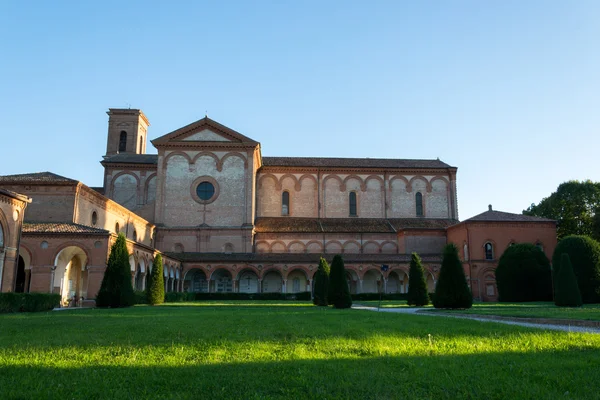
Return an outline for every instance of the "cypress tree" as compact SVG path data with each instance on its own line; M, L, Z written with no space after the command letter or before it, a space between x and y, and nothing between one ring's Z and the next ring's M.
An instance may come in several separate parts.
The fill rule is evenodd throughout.
M152 273L149 266L148 265L148 269L146 272L146 284L145 289L146 301L149 302L150 294L150 289L152 282Z
M427 289L427 285L424 274L424 270L418 253L412 252L409 273L409 287L407 297L408 305L423 306L429 304L429 297Z
M119 234L116 241L112 246L104 276L96 300L97 307L110 307L115 308L132 306L135 302L135 295L132 283L131 273L129 261L129 256L126 245L126 240L124 234Z
M328 298L329 304L333 304L335 308L350 308L352 304L352 300L349 289L343 260L341 255L336 255L333 259L331 266L331 269L329 277L329 287Z
M321 256L319 263L318 270L315 276L314 283L313 300L313 304L319 306L328 306L328 301L329 279L330 269L329 265L325 259Z
M555 287L557 284L556 278L560 271L560 266L562 253L568 253L573 270L577 278L579 288L583 303L587 304L594 303L600 303L600 243L586 236L579 236L573 235L562 239L555 248L552 259L552 263L554 267Z
M555 293L555 303L557 306L570 307L579 307L583 304L576 277L573 270L569 255L566 253L562 253L560 265L555 282L556 282Z
M463 309L472 307L472 295L466 280L466 277L459 257L457 247L453 244L449 244L444 247L442 265L433 300L434 308L440 308Z
M163 263L161 254L157 254L154 259L153 264L152 274L151 281L151 285L148 292L148 301L150 305L154 305L163 304L165 295L164 290Z

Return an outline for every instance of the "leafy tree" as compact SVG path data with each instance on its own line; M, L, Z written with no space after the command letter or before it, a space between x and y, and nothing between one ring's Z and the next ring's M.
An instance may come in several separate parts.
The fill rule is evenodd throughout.
M583 182L577 181L570 181L563 183L558 186L557 191L552 193L549 197L542 199L539 204L533 204L527 209L522 212L526 215L535 216L548 218L556 220L558 224L557 231L558 238L561 239L569 235L588 235L600 241L600 217L596 211L600 211L600 184L588 180Z
M560 267L557 274L555 292L555 303L557 306L570 307L579 307L583 304L576 277L573 270L568 253L562 253L561 258Z
M586 236L581 236L573 235L564 238L559 242L554 252L552 260L554 268L555 286L562 267L562 254L565 253L569 256L578 284L583 303L587 304L600 302L600 243Z
M126 245L126 240L124 234L119 234L116 241L112 246L104 276L96 300L97 307L110 307L115 308L132 306L135 302L135 296L132 281L129 260L129 256Z
M313 303L318 306L327 306L328 304L329 277L330 273L330 269L329 265L325 259L321 256L319 263L318 270L315 276L314 284L314 288Z
M436 285L433 301L434 308L440 308L463 309L472 307L472 295L468 285L464 271L458 254L458 250L454 244L449 244L444 247L442 264L438 281Z
M520 243L508 247L501 256L495 273L500 302L548 301L552 299L552 287L550 263L544 252L536 246L530 243Z
M409 287L407 296L408 304L410 305L423 306L429 304L429 296L423 268L420 257L417 253L412 252L409 273Z
M151 285L148 292L148 301L150 305L154 305L163 304L165 296L164 289L163 263L161 254L157 254L153 261L153 265L151 281Z
M346 272L341 255L335 255L331 265L331 269L329 277L329 285L328 298L329 304L333 304L335 308L350 308L352 304L352 301L346 277Z

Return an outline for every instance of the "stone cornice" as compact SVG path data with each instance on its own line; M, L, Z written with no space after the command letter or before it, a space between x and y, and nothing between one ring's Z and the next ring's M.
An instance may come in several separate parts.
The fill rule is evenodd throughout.
M263 166L258 169L257 174L266 173L319 173L324 173L353 174L357 173L364 174L399 174L410 175L414 174L423 175L431 175L448 174L448 168L443 168L433 169L429 168L417 169L378 168L344 167L307 167Z
M255 149L259 144L247 143L225 142L212 142L190 141L173 141L162 144L155 144L155 147L160 150L163 149L179 149L183 148L188 149L201 149L204 151L221 151L231 149L235 150L244 149Z
M106 170L110 171L122 169L129 170L150 170L157 171L157 164L133 163L126 163L122 162L116 163L111 162L106 164L103 160L99 162L104 166Z

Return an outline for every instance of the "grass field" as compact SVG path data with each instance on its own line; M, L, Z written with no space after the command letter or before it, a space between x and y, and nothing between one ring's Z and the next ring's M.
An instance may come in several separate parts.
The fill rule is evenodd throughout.
M327 399L559 399L597 399L600 374L600 335L544 331L473 321L348 310L321 309L302 302L205 302L185 304L168 304L158 307L141 306L120 310L73 310L49 313L0 315L0 399L300 399L304 398Z

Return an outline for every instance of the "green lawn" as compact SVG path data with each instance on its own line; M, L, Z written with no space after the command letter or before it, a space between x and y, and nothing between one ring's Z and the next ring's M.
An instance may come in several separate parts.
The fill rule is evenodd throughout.
M458 399L597 399L600 376L600 335L544 331L474 321L351 310L322 309L303 302L203 302L184 304L168 304L158 307L140 306L122 310L78 310L33 314L0 315L0 399L303 399Z
M468 310L455 310L457 311L445 310L440 312L471 314L507 316L513 317L552 318L563 319L600 321L600 304L587 304L580 308L558 307L550 302L531 302L527 303L474 303L472 308Z

